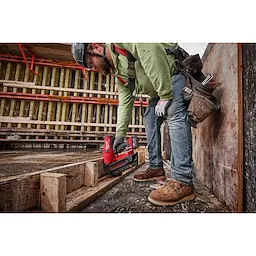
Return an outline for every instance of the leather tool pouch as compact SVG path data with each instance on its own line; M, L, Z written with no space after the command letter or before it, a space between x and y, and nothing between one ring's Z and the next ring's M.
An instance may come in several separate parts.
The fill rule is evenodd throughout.
M198 127L196 125L204 120L215 111L220 109L220 107L216 98L212 94L215 88L211 88L210 86L206 85L204 85L192 77L191 75L184 71L180 71L186 76L186 84L183 90L183 94L184 100L188 101L189 102L188 113L190 123L194 128Z

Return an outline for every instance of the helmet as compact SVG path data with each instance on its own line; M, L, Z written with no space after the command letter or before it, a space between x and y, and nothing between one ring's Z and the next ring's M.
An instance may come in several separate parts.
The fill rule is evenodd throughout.
M91 56L96 56L102 58L111 69L111 65L109 61L106 56L106 44L102 44L104 48L104 54L102 55L98 53L94 52L89 52L88 53L87 48L90 43L72 43L71 48L73 57L76 62L80 65L84 67L88 70L92 69L91 68L90 64L89 66L87 59L89 54Z
M72 54L75 61L80 65L88 69L89 67L87 63L87 57L88 53L87 51L87 47L89 43L72 43L71 46Z

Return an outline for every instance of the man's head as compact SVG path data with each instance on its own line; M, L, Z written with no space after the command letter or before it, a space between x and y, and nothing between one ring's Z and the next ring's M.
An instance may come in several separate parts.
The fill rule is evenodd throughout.
M103 75L107 75L110 73L111 67L110 61L108 57L106 55L106 44L98 43L72 43L72 53L73 57L78 64L84 67L88 70L102 73Z

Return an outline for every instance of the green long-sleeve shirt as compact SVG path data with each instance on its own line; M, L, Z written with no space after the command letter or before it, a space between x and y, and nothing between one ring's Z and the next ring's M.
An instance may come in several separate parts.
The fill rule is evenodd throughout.
M115 43L120 47L130 52L136 59L135 65L136 79L135 94L141 93L146 94L152 97L156 97L158 96L163 100L168 100L172 99L172 84L171 77L174 71L174 59L173 55L166 55L166 49L178 45L175 43ZM117 115L117 121L116 136L125 136L131 119L134 99L130 94L130 89L122 83L115 77L115 82L117 86L118 90L119 103ZM116 76L120 76L124 81L128 81L127 73L128 62L127 57L113 53L109 44L108 46L112 56L115 68L114 73Z

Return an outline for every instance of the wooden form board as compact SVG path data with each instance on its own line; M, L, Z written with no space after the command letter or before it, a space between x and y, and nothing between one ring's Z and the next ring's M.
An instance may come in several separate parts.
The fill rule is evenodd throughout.
M99 182L98 186L94 187L90 187L90 188L85 186L67 195L67 211L78 211L82 209L99 197L122 180L128 175L135 171L139 166L138 166L125 171L123 173L121 176L115 177L107 178Z
M84 186L70 193L66 193L66 188L62 187L62 191L60 194L58 188L60 183L59 176L55 177L52 173L41 174L41 178L45 176L52 181L53 175L55 179L54 184L58 184L52 189L52 184L45 183L40 185L45 190L41 190L41 199L43 196L45 206L41 206L43 210L52 212L73 211L78 211L85 207L115 185L140 166L144 164L145 160L145 148L137 148L138 158L138 166L133 167L125 171L123 171L121 175L117 177L103 177L99 180L98 172L99 166L99 162L87 162L86 164ZM42 194L48 187L48 194ZM46 196L49 200L45 200ZM65 183L63 180L61 184ZM63 198L65 198L65 204ZM42 205L42 199L41 202Z
M205 58L203 73L213 75L215 80L222 83L214 93L219 100L221 107L220 111L218 111L199 124L197 129L192 129L193 137L193 157L195 164L197 178L205 184L214 194L220 201L225 203L233 211L238 211L238 192L239 176L240 169L239 166L239 146L238 134L241 132L238 126L241 118L238 114L238 77L239 73L238 60L238 44L221 44L217 43L211 46L211 50Z
M105 76L92 72L87 74L88 80L85 79L81 71L69 68L37 65L34 68L38 75L33 74L23 63L19 63L0 61L0 128L8 128L12 134L17 134L17 130L13 131L10 129L35 129L48 131L75 132L100 132L102 136L94 138L86 137L87 143L91 140L96 140L102 144L104 134L115 133L116 125L117 105L111 103L118 100L118 95L115 91L114 78L113 74ZM134 109L128 133L138 133L140 143L146 144L144 127L142 123L141 107L138 103ZM66 139L74 142L81 140L83 142L84 138L78 134L67 137ZM35 138L42 139L47 143L49 136L42 133ZM21 135L21 139L28 141L35 139L28 135ZM8 139L6 135L1 134L0 139ZM54 135L56 140L60 140L65 138ZM146 95L142 95L144 103L146 100ZM94 103L93 99L97 100ZM145 110L144 104L143 110Z
M42 210L52 212L72 211L84 206L101 195L137 168L135 167L123 172L122 176L107 178L103 161L100 157L99 159L70 164L53 168L15 176L7 178L0 178L0 211L15 212L19 212L42 206ZM138 153L138 167L145 163L145 148L139 148L136 150Z
M32 53L34 53L36 58L41 58L45 59L58 60L73 62L73 58L71 52L71 43L22 43L23 50L25 55L28 59L32 57ZM1 43L0 46L0 54L8 54L22 57L22 56L18 43Z
M34 207L38 207L39 203L40 179L40 174L47 173L57 173L66 174L67 193L70 193L84 186L85 178L85 168L86 163L92 161L83 161L85 162L74 163L45 170L38 171L21 175L14 176L6 178L0 178L0 211L23 211ZM98 162L99 173L103 173L103 168L104 168L102 159L95 159L94 161Z
M43 211L50 212L65 212L66 210L66 176L65 174L53 173L45 173L40 175L40 200L41 208Z

